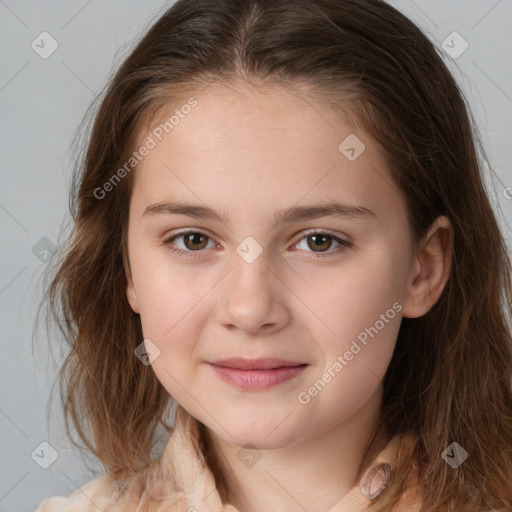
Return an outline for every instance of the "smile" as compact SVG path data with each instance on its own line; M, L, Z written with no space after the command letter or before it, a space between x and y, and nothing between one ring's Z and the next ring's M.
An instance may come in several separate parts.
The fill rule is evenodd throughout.
M296 377L306 368L307 364L301 364L293 366L285 366L267 369L244 369L218 365L209 363L219 377L238 388L243 389L248 389L261 390L268 389Z

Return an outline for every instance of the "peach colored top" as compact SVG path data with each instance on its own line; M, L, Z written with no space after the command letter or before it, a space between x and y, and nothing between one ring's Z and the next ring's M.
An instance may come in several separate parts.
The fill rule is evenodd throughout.
M148 467L138 472L122 484L113 480L107 475L93 479L79 488L68 497L58 496L48 498L41 503L35 512L236 512L240 512L233 505L222 502L216 488L213 475L205 463L202 455L196 447L199 432L198 422L182 407L178 405L174 429L162 456ZM400 436L395 436L367 468L359 482L328 512L350 512L363 511L384 489L394 466ZM416 495L413 490L404 494L397 511L422 512L415 499ZM412 482L417 481L417 473L414 473Z

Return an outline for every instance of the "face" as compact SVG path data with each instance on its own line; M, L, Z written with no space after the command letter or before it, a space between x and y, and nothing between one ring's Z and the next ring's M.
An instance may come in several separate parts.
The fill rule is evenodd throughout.
M344 123L340 117L301 95L276 88L255 89L242 85L236 90L213 86L194 96L197 106L181 110L180 120L171 130L141 133L141 144L150 136L156 143L135 170L129 217L128 248L131 275L127 276L127 296L132 309L140 315L144 336L160 352L151 365L164 388L191 414L226 441L241 446L251 442L262 449L287 446L312 438L348 420L379 390L394 349L413 264L409 246L407 218L403 199L389 176L382 151L366 133ZM223 369L211 364L229 358L281 358L296 368L261 370ZM336 203L346 206L329 215L311 208ZM202 209L176 211L170 203L196 205ZM208 207L217 214L202 216ZM296 208L296 214L282 216Z

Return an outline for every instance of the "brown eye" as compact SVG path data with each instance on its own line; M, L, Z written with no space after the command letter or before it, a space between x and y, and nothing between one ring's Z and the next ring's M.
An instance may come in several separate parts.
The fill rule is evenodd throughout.
M210 237L203 233L198 231L189 230L184 232L178 233L167 239L163 243L171 250L177 254L194 257L199 257L203 251L203 249L207 248L208 241L211 241ZM176 244L173 242L181 240L181 244ZM212 242L213 246L216 245Z
M347 249L353 246L353 243L327 232L314 232L303 237L294 247L304 250L309 253L313 253L315 258L334 256ZM207 255L211 255L209 251L205 251L208 247L208 242L212 242L210 248L217 246L209 236L199 231L189 230L174 235L167 239L163 242L171 251L181 256L190 257L201 257ZM182 239L181 247L174 242ZM306 247L299 247L303 241L306 241ZM332 251L333 243L337 244Z
M308 246L316 252L317 249L323 252L331 247L334 237L324 234L311 235L307 237L308 242ZM308 240L312 240L311 244Z
M183 235L183 241L186 248L192 250L204 249L207 244L208 237L200 233L189 233Z
M304 249L306 252L315 253L314 257L321 257L334 255L338 254L345 249L352 247L353 244L347 240L338 237L326 232L313 232L301 239L295 246L299 249ZM305 239L305 247L299 247ZM333 248L333 243L337 244Z

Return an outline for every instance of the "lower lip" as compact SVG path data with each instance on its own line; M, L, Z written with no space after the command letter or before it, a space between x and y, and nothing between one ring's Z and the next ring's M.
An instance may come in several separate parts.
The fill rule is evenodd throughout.
M241 389L253 389L260 390L267 389L289 380L299 375L304 370L307 365L303 365L288 367L282 367L274 369L260 370L246 370L220 366L210 365L223 380Z

